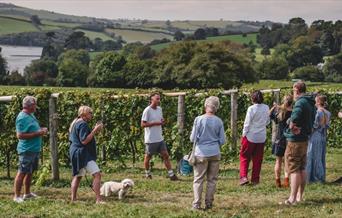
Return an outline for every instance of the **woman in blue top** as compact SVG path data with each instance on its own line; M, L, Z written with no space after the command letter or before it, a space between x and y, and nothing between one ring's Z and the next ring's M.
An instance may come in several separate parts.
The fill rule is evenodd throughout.
M103 203L100 194L101 177L100 170L96 162L96 144L94 136L103 128L103 124L97 124L92 131L88 124L88 123L92 118L92 109L87 106L81 106L78 111L78 116L72 123L69 129L70 151L70 158L72 165L72 169L73 179L71 185L71 201L76 201L76 195L82 176L85 176L86 172L90 173L94 177L93 184L93 189L96 195L96 203Z
M315 119L313 127L313 131L309 139L307 154L307 164L306 168L307 176L307 182L325 182L326 170L326 162L325 158L326 154L327 130L329 128L330 122L331 113L325 109L326 103L326 96L322 95L317 95L315 99L316 103L317 110Z
M195 156L196 162L194 166L194 179L193 186L194 194L193 209L200 209L202 192L203 190L203 183L206 176L207 184L205 200L205 209L211 209L213 203L219 169L220 151L220 146L225 143L225 135L223 123L221 119L215 115L219 107L219 98L212 96L205 100L205 114L200 116L196 117L190 138L190 140L196 144L195 149Z

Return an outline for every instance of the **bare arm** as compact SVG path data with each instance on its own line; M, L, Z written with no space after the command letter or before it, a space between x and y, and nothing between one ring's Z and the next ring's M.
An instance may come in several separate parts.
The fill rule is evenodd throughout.
M144 128L148 127L159 126L163 125L163 121L159 122L153 122L141 121L141 127Z
M87 145L92 139L93 141L93 139L95 135L96 134L103 128L103 124L97 124L93 130L89 133L85 140L84 140L80 142L84 145Z
M30 139L42 136L45 134L44 130L40 129L42 130L36 131L38 132L26 133L21 133L17 132L17 135L16 133L18 139L23 140L25 140Z

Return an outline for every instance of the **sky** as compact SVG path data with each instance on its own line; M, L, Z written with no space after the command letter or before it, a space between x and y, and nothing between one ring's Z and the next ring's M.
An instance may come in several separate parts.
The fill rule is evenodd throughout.
M165 20L217 20L221 19L228 20L238 20L261 21L269 20L273 21L286 23L291 17L302 17L309 23L317 19L332 20L342 20L342 0L0 0L0 2L11 3L21 6L37 9L43 9L67 14L80 15L102 18L116 19L121 18L134 19Z

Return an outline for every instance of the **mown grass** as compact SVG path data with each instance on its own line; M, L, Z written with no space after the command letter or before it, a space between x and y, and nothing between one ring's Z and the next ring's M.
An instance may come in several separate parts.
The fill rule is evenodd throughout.
M328 184L342 175L342 150L328 149L327 160L327 184L314 184L307 186L303 203L291 207L277 204L286 199L289 193L289 189L278 189L274 187L273 170L274 158L270 156L265 157L262 172L262 180L260 185L242 187L238 186L238 161L228 164L221 164L218 185L213 209L209 211L202 211L196 212L191 210L192 194L192 177L182 177L180 182L172 182L165 178L166 173L160 161L156 159L155 168L153 172L154 176L152 180L147 180L143 178L142 160L135 168L122 169L116 168L114 163L109 167L101 167L105 172L103 176L103 181L114 180L120 180L124 178L132 178L136 185L126 199L119 201L116 196L106 198L107 205L94 205L94 195L89 187L87 187L86 180L82 182L78 195L80 201L72 204L69 200L69 183L71 179L69 169L62 168L62 180L41 188L33 187L34 191L41 196L39 199L17 204L12 201L12 180L0 179L0 213L2 217L342 217L342 199L341 186Z

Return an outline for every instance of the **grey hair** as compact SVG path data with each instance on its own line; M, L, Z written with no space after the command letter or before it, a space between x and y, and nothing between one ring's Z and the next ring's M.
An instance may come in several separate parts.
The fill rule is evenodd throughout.
M216 113L220 106L220 102L218 97L214 96L212 96L208 97L205 101L205 104L204 105L206 109L209 109L209 112L214 113Z
M36 98L32 96L26 96L23 100L22 104L23 108L26 108L31 106L37 103L37 98Z

